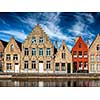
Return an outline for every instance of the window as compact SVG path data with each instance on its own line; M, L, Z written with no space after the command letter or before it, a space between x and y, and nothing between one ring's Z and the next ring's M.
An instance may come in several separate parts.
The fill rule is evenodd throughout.
M84 68L87 68L88 64L87 62L84 62Z
M50 61L47 61L46 65L46 69L50 69Z
M88 54L87 51L84 51L84 55L87 55Z
M94 64L91 64L91 68L90 66L92 72L95 71L95 68Z
M90 58L91 61L94 61L94 55L91 55Z
M65 59L66 58L66 54L64 53L62 53L62 59Z
M50 52L51 54L50 49L51 48L47 48L46 51L46 55L49 56L50 56Z
M11 63L8 63L6 64L7 70L11 70L12 68Z
M11 60L10 54L7 54L6 57L7 62L9 60Z
M13 43L10 47L10 50L13 51L14 50L14 46Z
M97 61L100 61L100 55L97 55L96 58Z
M73 55L76 55L77 52L75 51L74 50Z
M32 55L36 55L36 49L34 48L32 48Z
M39 48L39 55L42 56L43 56L43 48Z
M86 51L84 51L84 58L87 58L88 56L88 52Z
M80 44L79 42L79 48L83 47L82 46L81 42Z
M19 55L15 54L14 53L13 60L18 60L18 56Z
M34 37L32 37L32 43L36 43L36 38Z
M65 63L61 63L61 70L64 71L66 70L65 65L66 67Z
M65 50L65 47L63 45L63 50Z
M100 71L100 64L97 64L97 70Z
M26 47L24 52L26 56L27 54L28 56L29 52L28 47L27 49Z
M79 51L79 57L82 57L82 51Z
M73 57L76 58L77 56L77 52L75 51L73 51Z
M24 61L24 68L27 69L28 69L28 61Z
M55 70L58 71L60 70L59 63L56 63Z
M97 50L100 50L100 44L97 45Z
M3 54L4 53L0 52L0 58L2 58Z
M82 62L79 62L79 68L82 68Z
M36 69L36 61L32 61L32 69Z
M43 43L43 37L40 37L39 42L39 43Z

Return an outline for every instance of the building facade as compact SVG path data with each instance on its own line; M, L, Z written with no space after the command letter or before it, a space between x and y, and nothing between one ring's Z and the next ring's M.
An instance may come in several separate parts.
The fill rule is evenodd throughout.
M54 55L54 47L52 43L47 35L44 31L39 24L35 26L35 27L29 35L22 44L21 62L21 72L24 73L53 73L54 71L54 59L53 61Z
M21 47L21 43L17 41L12 37L6 47L4 51L4 64L3 71L9 73L19 73L20 71L20 65L21 59L20 61Z
M7 44L7 42L0 40L0 72L4 71L3 70L4 62L4 50Z
M89 67L90 65L89 72L92 73L100 73L100 34L98 34L92 43L89 48Z
M54 61L55 73L71 73L72 71L72 57L70 52L67 46L66 45L66 44L63 40L62 43L59 49L58 49L56 54L55 57Z
M88 61L88 48L84 41L82 40L81 36L79 37L77 37L75 43L74 47L72 49L72 55L73 69L73 73L82 73L86 72L86 74L89 70Z

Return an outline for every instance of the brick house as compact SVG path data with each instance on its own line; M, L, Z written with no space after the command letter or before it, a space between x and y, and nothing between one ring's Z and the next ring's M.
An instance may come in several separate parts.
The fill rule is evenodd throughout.
M21 47L21 43L15 40L13 36L8 43L4 51L4 64L3 71L9 73L19 73L20 71L20 63L21 59L20 61Z
M89 66L89 72L92 73L100 73L100 34L98 34L92 43L89 48L89 64L90 68Z
M81 36L79 37L77 37L75 43L74 47L72 49L72 55L73 69L73 73L86 73L84 72L88 73L89 72L88 59L88 47L84 41L83 41Z
M54 59L53 61L54 53L54 48L53 44L47 35L44 31L39 24L37 24L32 31L27 37L23 43L22 44L21 62L21 72L24 73L53 73L54 71Z

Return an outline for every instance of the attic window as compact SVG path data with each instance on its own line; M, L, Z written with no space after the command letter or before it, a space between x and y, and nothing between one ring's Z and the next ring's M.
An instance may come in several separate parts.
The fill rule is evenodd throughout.
M14 50L14 46L13 43L10 47L10 50L13 51Z
M97 48L97 50L100 50L100 45L98 43Z
M63 51L65 49L64 45L63 47Z
M81 42L80 44L79 42L79 48L83 47L82 46Z

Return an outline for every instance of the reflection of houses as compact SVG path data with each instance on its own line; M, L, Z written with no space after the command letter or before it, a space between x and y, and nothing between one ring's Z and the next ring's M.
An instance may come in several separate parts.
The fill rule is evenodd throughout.
M20 70L20 56L21 50L20 52L21 47L21 43L17 41L12 37L6 47L4 51L4 64L3 71L6 72L19 72Z
M98 34L95 39L92 43L89 48L89 62L90 70L89 68L90 73L100 73L100 34Z
M7 44L7 42L0 40L0 71L4 71L2 69L4 65L4 50Z
M55 69L55 73L71 73L72 67L71 69L72 63L72 58L71 54L66 45L64 41L63 41L55 56L55 62L54 60L55 65L54 63Z
M53 62L54 64L53 59L54 51L54 47L52 43L41 27L40 25L36 25L35 27L30 34L22 44L22 48L21 63L21 72L32 73L52 73L54 69L53 66Z
M88 65L88 48L84 41L83 41L81 37L77 37L75 43L74 47L72 49L72 55L73 69L73 73L80 72L88 72L88 68L89 70Z

